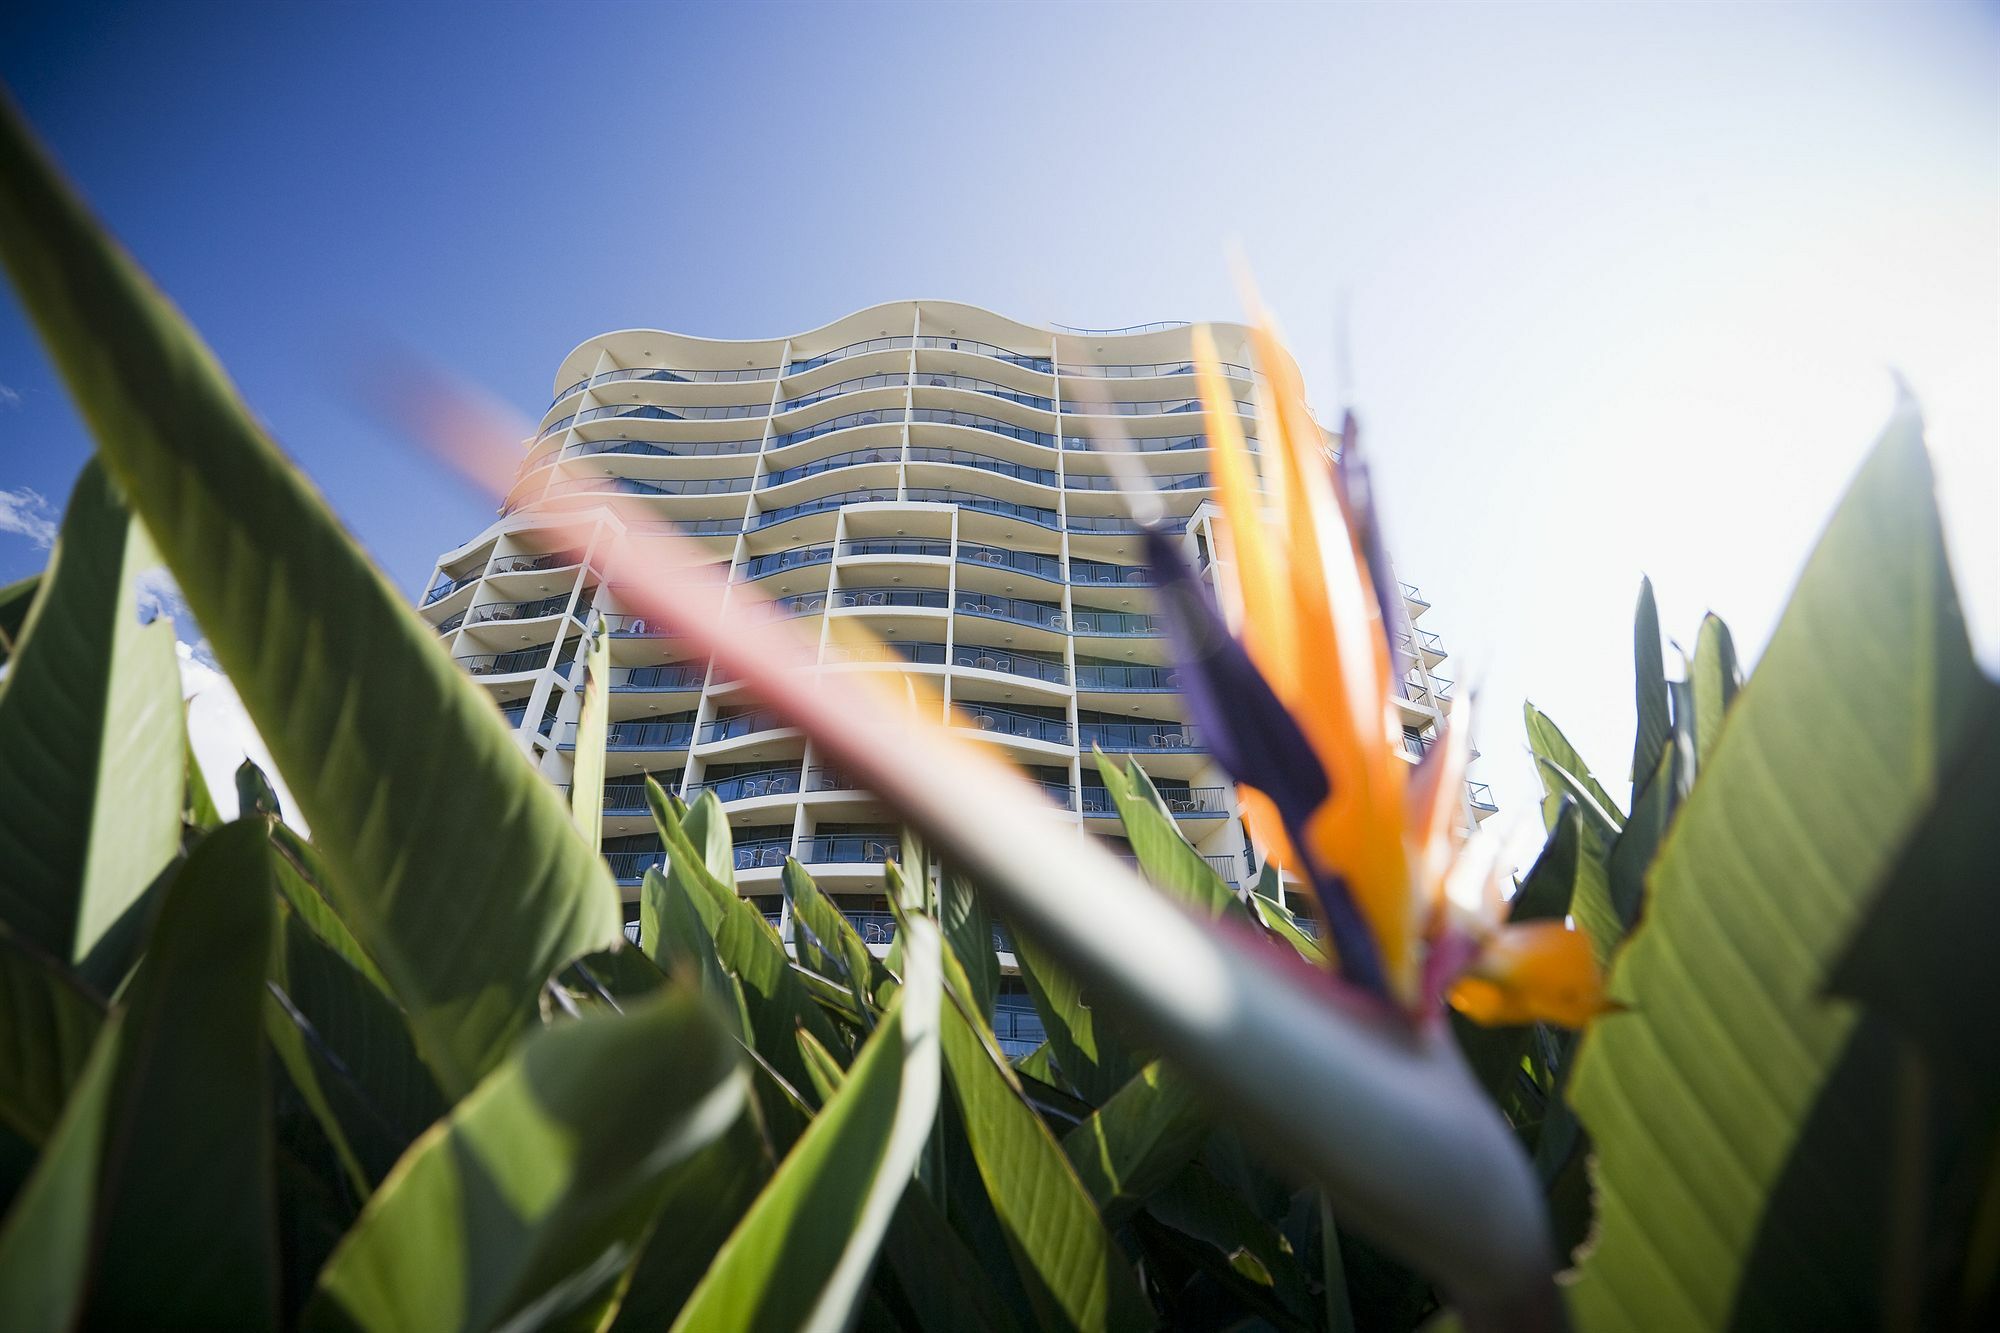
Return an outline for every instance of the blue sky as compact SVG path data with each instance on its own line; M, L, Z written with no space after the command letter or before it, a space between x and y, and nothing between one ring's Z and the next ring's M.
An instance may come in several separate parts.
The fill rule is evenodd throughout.
M351 368L371 349L410 348L534 415L546 401L556 361L581 338L612 327L655 326L720 337L779 335L902 296L963 299L1025 319L1100 325L1238 314L1226 256L1242 248L1329 410L1351 392L1372 442L1402 575L1426 588L1459 678L1482 685L1481 775L1517 808L1533 789L1516 718L1524 695L1555 713L1617 792L1630 748L1629 611L1641 572L1655 577L1668 631L1686 641L1709 606L1761 645L1806 547L1891 403L1891 369L1906 375L1930 412L1955 551L1989 661L2000 624L2000 401L2000 10L1993 5L1353 6L249 6L14 5L0 19L0 75L105 218L198 324L256 408L395 580L414 591L437 552L477 532L491 512L355 404ZM0 525L33 526L32 490L59 506L88 449L80 424L10 300L0 304ZM0 530L0 580L39 565L32 540ZM1352 374L1337 377L1334 330L1344 310Z

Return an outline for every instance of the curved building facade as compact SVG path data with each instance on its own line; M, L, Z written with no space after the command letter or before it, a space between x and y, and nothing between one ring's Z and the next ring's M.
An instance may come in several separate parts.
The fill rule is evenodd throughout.
M781 918L780 866L795 854L865 933L886 939L882 863L899 845L891 812L819 761L809 740L764 714L598 576L588 548L549 556L535 539L538 503L557 496L617 495L604 526L694 537L737 587L757 587L818 637L824 671L881 669L845 648L834 621L859 619L907 670L931 677L958 727L1004 753L1049 794L1052 824L1118 841L1117 815L1097 776L1090 750L1139 760L1199 851L1232 883L1247 884L1260 870L1231 790L1181 701L1121 483L1093 439L1114 415L1202 570L1218 559L1208 450L1185 324L1105 333L1029 326L965 304L900 301L788 338L726 342L642 329L592 337L562 360L551 400L498 520L477 538L442 556L421 605L466 670L489 689L542 771L566 784L583 675L577 659L587 623L601 613L610 630L611 720L604 830L605 852L629 899L660 850L642 799L646 775L690 799L715 791L734 827L739 885ZM1415 662L1395 701L1413 758L1430 742L1450 683L1435 674L1445 652L1417 623L1427 604L1406 584L1402 624ZM1212 328L1252 438L1254 382L1247 331L1227 324ZM1492 809L1477 787L1465 806L1468 822Z

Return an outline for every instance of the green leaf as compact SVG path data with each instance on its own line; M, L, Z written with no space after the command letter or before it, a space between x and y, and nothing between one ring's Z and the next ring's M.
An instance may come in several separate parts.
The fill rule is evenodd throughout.
M120 922L143 916L142 897L179 850L184 745L178 675L170 623L138 623L136 579L158 560L94 462L80 476L51 555L43 593L33 604L0 690L0 902L0 919L20 938L67 964L78 965L103 990L113 989L129 966L139 932Z
M1524 723L1531 752L1537 760L1537 771L1544 788L1543 812L1545 824L1552 829L1564 798L1576 799L1588 817L1599 825L1600 839L1608 846L1622 823L1620 808L1591 774L1588 766L1553 721L1529 703L1523 703Z
M1579 1325L1591 1328L1686 1326L1824 1327L1874 1323L1882 1252L1882 1177L1808 1131L1857 1034L1855 1005L1825 997L1824 982L1911 833L1933 804L1952 744L1964 733L1970 692L1979 682L1950 583L1919 421L1903 406L1871 453L1809 560L1780 623L1654 864L1645 920L1620 954L1610 989L1629 1009L1600 1019L1583 1041L1569 1094L1594 1142L1599 1221L1570 1298ZM1849 1117L1879 1114L1886 1094L1850 1103ZM1807 1192L1774 1194L1784 1176L1812 1183ZM1893 1134L1862 1132L1876 1159Z
M899 1287L922 1329L982 1330L986 1333L1005 1333L1020 1327L1007 1303L976 1256L920 1187L906 1189L883 1247Z
M832 969L832 977L846 986L852 998L851 1012L862 1027L872 1029L875 1012L883 1005L893 978L867 947L846 917L826 899L808 873L792 858L787 858L783 873L783 887L791 903L793 926L802 954L809 949L817 952Z
M1260 894L1254 894L1249 903L1250 910L1260 924L1292 946L1299 955L1316 966L1327 966L1327 954L1316 939L1302 931L1289 913L1275 901Z
M717 1141L675 1168L646 1247L635 1265L612 1326L613 1333L653 1333L671 1323L771 1174L772 1165L751 1115L746 1112Z
M277 878L280 894L296 919L393 1001L394 994L387 980L330 903L323 888L329 873L317 850L286 825L278 823L270 827L270 837L277 856Z
M1622 938L1641 918L1645 909L1646 877L1679 803L1680 787L1676 775L1680 754L1670 746L1662 749L1651 777L1635 790L1632 811L1606 856L1609 896L1618 927L1618 938Z
M1238 1193L1226 1187L1200 1164L1191 1164L1149 1200L1146 1215L1205 1245L1239 1280L1265 1290L1278 1307L1269 1314L1300 1316L1310 1303L1299 1263L1284 1235L1258 1215Z
M1119 1227L1153 1192L1174 1178L1196 1155L1207 1136L1211 1122L1187 1081L1157 1060L1148 1065L1098 1109L1064 1136L1063 1149L1108 1227Z
M1015 929L1016 959L1022 981L1044 1026L1053 1058L1065 1081L1088 1103L1100 1105L1138 1073L1145 1061L1112 1033L1087 999L1080 983L1057 963L1031 935Z
M1711 613L1704 617L1699 631L1689 679L1693 700L1697 761L1704 766L1720 735L1726 715L1741 685L1741 677L1730 630L1720 618Z
M691 988L681 987L619 1015L562 1024L532 1037L407 1151L329 1261L303 1319L303 1327L473 1331L513 1320L540 1327L595 1305L637 1254L680 1164L693 1159L740 1119L747 1082L727 1035Z
M950 998L943 1015L942 1043L952 1091L965 1125L966 1139L1041 1327L1082 1329L1152 1327L1154 1317L1122 1255L1105 1228L1090 1195L1047 1126L1026 1101L990 1030L971 1007L962 970L948 952L944 958Z
M191 736L184 735L184 760L185 784L182 817L187 824L205 832L220 826L224 821L218 810L193 750Z
M270 1231L273 1214L272 1139L261 1014L273 891L268 845L261 822L229 824L205 839L173 879L123 1010L105 1026L36 1173L17 1201L0 1242L0 1310L18 1311L25 1293L35 1292L42 1313L28 1324L0 1317L0 1327L69 1326L81 1304L86 1324L101 1327L268 1327L276 1320L276 1259Z
M74 1091L32 1172L0 1226L0 1327L15 1333L66 1333L75 1327L84 1294L91 1253L90 1231L99 1184L101 1154L118 1049L120 1016L114 1015L104 1025L102 1037L76 1078Z
M1637 724L1631 778L1635 795L1656 771L1669 742L1672 728L1668 686L1665 675L1662 639L1651 579L1643 578L1634 619L1634 657Z
M503 1058L528 1021L543 983L566 959L616 939L621 912L605 866L574 834L558 794L532 771L481 689L458 670L425 624L269 440L192 329L95 224L38 151L12 107L0 112L0 251L30 315L96 437L101 458L146 526L324 850L333 875L325 887L403 1001L422 1048L448 1094L462 1093Z
M1188 843L1148 775L1135 761L1125 771L1095 749L1094 756L1102 782L1118 808L1124 832L1146 876L1169 896L1211 918L1242 909L1236 895L1199 853Z
M677 1329L845 1329L854 1319L878 1250L931 1131L938 1103L939 940L929 922L909 924L905 984L834 1096L816 1116L727 1242L673 1325Z
M600 849L609 709L609 639L601 616L593 627L586 655L586 676L573 757L571 816L580 836L593 851Z
M1983 688L1976 722L1935 803L1906 842L1887 881L1853 935L1829 978L1832 990L1868 1005L1922 1049L1944 1083L1963 1083L1985 1099L2000 1096L2000 1052L1990 1037L1994 995L1993 942L2000 937L2000 893L1996 893L1991 819L2000 806L2000 689Z
M939 921L946 939L966 972L972 1001L989 1021L1001 982L1001 966L994 942L994 920L982 896L977 893L971 879L948 861L941 866L939 890Z
M0 665L10 660L19 640L26 618L44 579L43 573L38 572L0 587Z
M13 938L0 926L0 1122L33 1145L41 1145L52 1130L79 1077L104 1021L104 1003L50 958Z

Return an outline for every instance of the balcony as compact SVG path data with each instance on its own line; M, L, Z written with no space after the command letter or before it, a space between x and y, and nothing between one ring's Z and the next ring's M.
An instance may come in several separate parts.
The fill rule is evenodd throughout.
M1058 448L1059 437L1053 433L1035 430L981 414L958 410L919 407L910 412L911 423L946 425L978 430L1026 443L1049 448Z
M1172 452L1209 448L1208 437L1202 433L1173 435L1135 438L1124 441L1122 447L1128 447L1138 452ZM1061 443L1062 449L1078 451L1101 451L1097 442L1092 437L1064 435ZM1246 441L1251 447L1254 453L1254 442Z
M608 815L630 816L649 814L649 808L646 797L646 787L643 781L615 781L606 783L603 790L603 814ZM663 784L670 792L673 788L673 782L667 782Z
M630 721L610 723L607 728L606 746L607 750L642 750L649 751L686 749L693 734L693 723L682 720L663 721ZM577 724L566 725L560 748L567 750L575 747Z
M800 616L816 614L824 610L827 604L827 594L819 592L787 595L772 600L772 606L779 614L787 616Z
M876 865L895 858L899 853L899 843L894 839L865 835L828 835L809 837L801 841L794 855L804 865Z
M897 464L901 456L900 448L890 447L849 451L769 473L759 482L759 489L768 489L816 475L849 467L877 464Z
M874 608L907 607L942 609L949 605L949 595L944 589L879 587L838 588L832 595L832 605L837 608Z
M1496 812L1498 808L1495 802L1489 785L1484 783L1468 783L1468 800L1475 810L1489 814Z
M983 646L961 644L955 650L952 663L962 668L1003 673L1060 685L1068 682L1068 668L1059 658L1010 652Z
M852 393L885 388L902 388L909 384L907 372L895 372L870 375L840 382L802 396L779 402L773 410L777 413L786 413Z
M749 712L712 720L700 726L698 743L708 744L777 729L783 725L776 715L763 710Z
M1214 488L1212 474L1204 472L1163 475L1149 478L1149 489L1164 492ZM1105 474L1068 473L1064 479L1064 488L1073 491L1104 492L1126 491L1130 489L1119 477Z
M675 383L738 383L774 379L780 374L778 367L722 370L694 370L659 367L638 367L614 370L579 380L556 394L550 406L581 390L614 382L641 381Z
M1062 582L1061 562L1058 557L1039 553L1015 551L995 546L975 544L962 544L958 551L958 558L961 563L1014 570L1053 582Z
M481 574L476 571L460 578L452 579L448 577L441 578L430 587L423 596L421 605L428 606L476 582Z
M910 348L913 340L909 335L879 337L851 344L817 356L791 361L785 369L786 376L795 376L840 360L869 353Z
M625 668L613 668L610 673L610 689L614 692L663 692L701 689L706 671L701 667L685 664Z
M1145 532L1145 527L1133 518L1117 516L1093 516L1072 514L1067 518L1066 527L1069 532L1077 534L1137 535ZM1187 517L1170 515L1161 519L1158 525L1162 530L1170 532L1185 531L1189 521Z
M1070 583L1075 586L1110 586L1151 587L1153 582L1150 570L1144 566L1130 566L1113 563L1078 559L1073 558L1070 563Z
M950 542L932 540L901 538L848 539L841 546L840 553L843 557L856 556L910 556L944 558L951 554Z
M1064 401L1062 411L1065 415L1128 416L1167 415L1202 412L1204 406L1199 396L1158 400L1130 401ZM1240 414L1255 416L1254 404L1238 400L1233 404Z
M862 411L846 414L802 428L772 436L768 448L775 450L807 441L842 430L868 426L891 425L900 426L904 420L904 408L897 407Z
M546 571L572 567L582 562L582 553L571 551L529 555L524 554L495 557L488 567L488 573L498 575Z
M943 665L947 659L945 645L941 643L893 640L863 648L838 642L828 644L826 661L830 664L844 662L906 662L914 664Z
M648 869L665 867L665 856L663 851L624 851L606 853L604 858L617 884L628 886L640 883Z
M801 777L798 767L776 768L703 781L690 785L686 798L691 802L704 792L713 792L721 803L798 793L801 788Z
M1229 814L1229 789L1221 786L1180 788L1168 787L1160 789L1161 798L1171 813L1183 818L1223 817ZM1082 810L1084 814L1094 816L1116 816L1119 810L1108 789L1087 784L1082 788Z
M909 460L913 463L943 464L975 469L1029 483L1049 487L1057 486L1059 478L1055 471L1011 462L986 455L959 449L922 446L909 449Z
M578 441L564 447L551 462L607 454L625 456L649 456L681 458L731 456L758 453L762 443L761 438L724 441L663 442L622 439Z
M956 599L956 610L963 614L1001 620L1061 632L1067 623L1061 608L1055 604L1003 596L961 591Z
M832 559L833 549L831 544L813 547L799 548L755 557L747 561L738 569L736 577L739 582L763 578L775 573L827 563Z
M789 839L762 839L737 842L733 849L734 868L739 871L781 868L790 852Z
M1169 667L1138 664L1077 664L1077 689L1110 692L1172 692L1179 688L1177 671Z
M757 531L793 519L819 513L835 512L847 505L871 502L894 502L899 498L894 487L877 490L854 490L818 498L764 512L753 517L745 525L745 531Z
M1157 637L1161 633L1157 620L1150 614L1131 612L1108 611L1079 607L1074 610L1072 618L1072 632L1080 636L1119 637Z
M974 702L958 704L957 722L989 734L1062 746L1071 745L1073 733L1068 723L1060 719L1038 716Z
M1203 747L1192 725L1166 720L1127 722L1081 721L1079 725L1080 747L1086 750L1094 746L1108 753L1168 753L1200 751Z
M601 617L609 637L625 639L636 638L659 639L677 637L674 632L657 620L650 621L643 616L622 614L609 614Z
M550 664L552 644L502 653L460 657L455 659L462 669L470 676L504 675L541 670Z
M1166 363L1101 365L1064 362L1059 366L1061 376L1110 379L1133 378L1162 378L1194 374L1195 367L1193 361L1181 360ZM1252 372L1248 368L1231 363L1218 363L1219 370L1226 376L1247 380L1252 378Z
M924 335L915 340L918 349L954 351L983 356L1044 374L1053 374L1055 367L1051 359L1046 356L1018 352L969 339Z
M436 626L437 632L440 636L447 635L460 627L466 620L466 612L460 611L448 617Z
M842 913L864 944L878 948L886 948L894 943L898 926L897 918L890 912L848 911ZM996 924L992 928L992 946L996 952L1010 953L1014 950L1011 939L1004 928Z
M907 492L907 499L913 502L952 504L968 510L1018 519L1053 530L1060 530L1059 516L1054 509L1018 504L975 493L944 488L912 489Z
M1055 401L1052 397L1026 392L1007 385L959 374L919 372L914 384L916 388L947 389L978 393L1042 411L1054 411Z
M512 603L489 603L473 608L467 617L468 623L474 624L535 619L564 613L570 602L570 594L564 593L546 598Z

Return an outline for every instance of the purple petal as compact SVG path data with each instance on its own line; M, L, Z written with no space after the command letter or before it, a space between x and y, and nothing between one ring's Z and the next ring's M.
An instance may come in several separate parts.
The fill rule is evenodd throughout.
M1388 559L1373 498L1371 477L1359 443L1358 421L1351 411L1344 413L1337 470L1349 512L1369 574L1392 660L1392 680L1402 681L1414 663L1414 655L1401 636L1401 596Z

